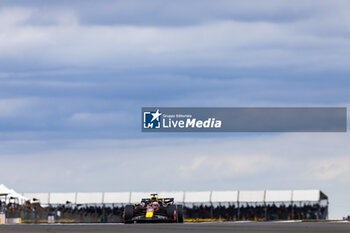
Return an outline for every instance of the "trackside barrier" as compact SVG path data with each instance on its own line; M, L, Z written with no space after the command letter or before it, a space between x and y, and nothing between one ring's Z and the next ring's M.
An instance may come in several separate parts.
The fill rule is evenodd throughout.
M238 191L212 191L211 196L211 202L216 203L233 203L238 202Z
M5 214L0 214L0 224L5 224L6 222L6 218Z
M321 192L319 192L316 190L296 190L293 192L293 196L292 199L294 202L303 201L316 201L320 200Z
M31 200L35 199L39 201L40 201L41 204L46 205L50 203L49 197L50 195L50 193L25 193L26 197Z
M328 200L327 196L319 190L261 190L259 191L212 191L190 192L121 192L115 192L69 193L23 193L24 196L32 200L34 199L38 200L41 204L53 204L51 205L63 204L124 204L140 202L141 199L149 197L153 193L158 193L160 197L173 197L177 203L257 203L262 202L266 203L279 202L318 202L322 200Z
M151 192L131 192L130 195L131 195L130 199L130 203L136 203L140 202L142 198L146 198L151 197L149 196L153 193Z
M184 198L185 192L159 192L159 197L170 197L174 198L175 203L182 203L184 202Z
M76 196L76 204L103 204L103 193L101 192L94 192L92 193L77 193Z
M71 193L49 193L49 203L47 204L66 204L67 202L77 204L77 193L73 193L73 192ZM39 198L40 197L36 198L39 199Z
M211 192L209 191L206 191L202 192L186 192L185 194L185 198L184 202L187 203L207 203L211 202Z
M291 190L287 190L275 191L276 190L271 191L267 190L266 193L265 198L265 202L292 202L292 192Z
M265 191L239 191L239 197L238 202L248 202L246 203L255 202L264 202L265 198Z
M6 221L6 223L11 224L21 224L22 222L21 218L7 218Z
M103 203L106 204L112 204L117 203L122 204L126 204L130 202L130 192L105 192L103 196Z

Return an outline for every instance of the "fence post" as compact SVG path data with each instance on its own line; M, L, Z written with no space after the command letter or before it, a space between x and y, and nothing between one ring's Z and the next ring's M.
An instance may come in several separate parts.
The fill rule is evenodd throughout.
M240 191L238 191L237 194L237 219L240 220L240 204L239 199Z

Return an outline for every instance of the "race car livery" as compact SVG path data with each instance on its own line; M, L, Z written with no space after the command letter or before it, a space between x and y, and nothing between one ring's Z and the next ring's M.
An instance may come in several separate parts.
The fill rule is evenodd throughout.
M124 223L151 222L176 222L181 223L184 221L183 216L183 209L182 205L174 205L174 198L158 198L158 194L151 194L151 198L146 198L141 200L141 202L134 205L126 205L124 210L123 217Z

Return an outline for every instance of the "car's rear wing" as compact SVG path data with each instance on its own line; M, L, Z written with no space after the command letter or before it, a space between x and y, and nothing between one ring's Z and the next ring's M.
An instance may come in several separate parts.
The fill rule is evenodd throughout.
M174 202L174 198L158 198L158 202L168 204L168 203L172 203ZM151 199L149 198L144 198L140 201L147 204L151 203Z

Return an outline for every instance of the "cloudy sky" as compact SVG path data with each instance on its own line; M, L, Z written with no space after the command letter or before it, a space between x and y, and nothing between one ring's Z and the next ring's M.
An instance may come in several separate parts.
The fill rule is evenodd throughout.
M323 190L330 198L332 219L350 214L348 195L350 191L350 136L346 133L263 133L257 134L213 133L199 134L177 133L165 134L141 133L140 124L141 106L194 107L337 106L349 106L350 100L350 14L350 2L346 0L284 1L275 0L225 1L188 0L170 1L163 0L89 1L1 0L0 5L0 136L1 182L19 192L198 190L317 189ZM146 170L148 165L154 166L155 174L149 174Z

